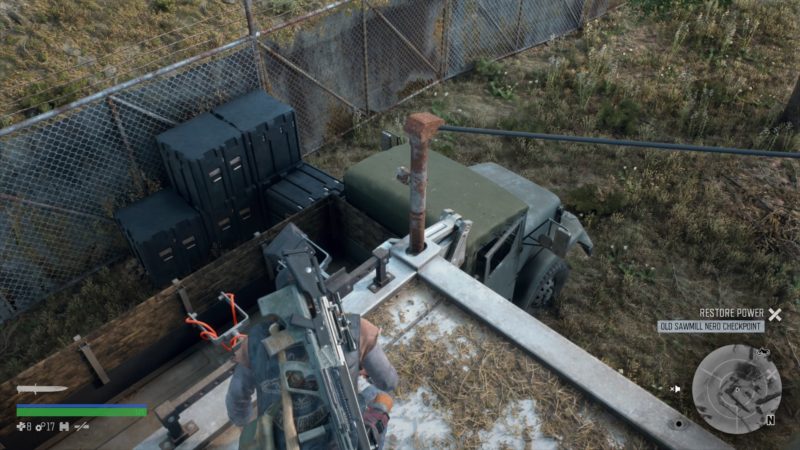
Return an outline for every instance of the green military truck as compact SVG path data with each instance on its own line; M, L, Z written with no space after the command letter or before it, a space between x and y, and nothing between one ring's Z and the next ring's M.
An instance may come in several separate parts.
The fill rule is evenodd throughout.
M445 210L451 210L473 223L466 238L465 254L462 269L496 292L529 312L534 308L550 305L558 295L569 274L569 267L564 258L568 251L577 244L590 256L593 244L577 217L564 209L558 196L533 182L495 163L485 163L467 167L431 150L428 159L428 176L426 214L426 227L436 223ZM398 168L408 164L411 146L404 144L373 155L349 168L344 176L345 196L348 202L397 235L402 236L408 234L409 188L397 179Z

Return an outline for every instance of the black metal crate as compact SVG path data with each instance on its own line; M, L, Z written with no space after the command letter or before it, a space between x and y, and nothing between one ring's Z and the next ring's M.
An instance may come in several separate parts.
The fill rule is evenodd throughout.
M274 184L264 186L264 192L263 196L266 208L270 213L279 217L284 218L298 212L311 205L316 200L310 192L299 187L292 183L288 180L284 179Z
M343 191L343 184L331 176L303 162L300 166L285 175L280 181L270 184L262 184L262 193L266 209L272 224L301 211L315 202L331 194L340 195Z
M186 276L207 262L210 252L210 242L205 230L200 214L172 190L167 189L156 193L115 212L115 218L128 242L133 253L148 273L154 284L159 287L168 284L172 279Z
M224 207L211 211L201 211L208 233L221 249L229 249L251 238L255 232L261 232L267 228L267 224L262 203L258 193L258 188L254 186L247 189L243 195L232 197L227 200Z
M303 163L287 174L285 178L297 186L311 193L315 199L319 199L325 196L333 193L338 195L342 193L344 188L342 183L330 175L306 163Z
M261 90L257 90L244 95L212 110L213 114L226 121L242 133L247 145L253 179L257 182L270 182L279 174L291 169L301 161L301 154L294 110L289 106L278 101Z
M240 132L230 125L209 113L204 113L159 135L156 139L172 184L177 192L194 206L204 211L214 211L224 208L225 202L233 196L242 195L253 183L250 171L246 147Z
M239 229L241 240L245 241L253 237L254 233L258 232L262 232L268 228L264 210L257 186L253 186L247 190L245 195L235 197L230 200Z
M227 204L224 206L211 211L201 211L201 215L207 231L213 242L220 248L233 248L239 241L240 237L238 224L232 208Z

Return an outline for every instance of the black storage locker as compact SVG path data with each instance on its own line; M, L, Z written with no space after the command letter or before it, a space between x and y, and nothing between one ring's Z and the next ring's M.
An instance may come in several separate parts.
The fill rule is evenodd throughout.
M204 211L215 211L225 208L225 203L231 196L242 195L253 184L246 147L240 132L230 125L209 113L204 113L157 136L157 142L173 187L177 192L194 206Z
M230 206L228 201L225 205L212 211L202 211L200 212L209 235L214 242L221 248L232 248L239 240L239 228L232 208Z
M269 182L275 179L277 175L293 168L301 161L301 154L294 110L289 106L278 101L261 90L257 90L244 95L212 110L214 114L240 131L246 141L252 176L255 182Z
M262 232L268 228L260 195L257 186L253 186L247 190L245 195L235 197L230 200L231 207L233 208L234 216L238 225L242 241L246 241L253 237L254 233L258 232Z
M160 287L169 283L172 279L184 277L202 266L208 259L210 252L210 242L206 234L200 214L172 190L163 190L156 193L117 211L115 217L134 254L147 271L154 284Z
M229 249L252 238L254 233L263 231L267 228L267 224L261 200L256 185L245 190L244 194L229 198L225 203L224 207L209 211L200 211L208 232L215 242L223 249Z
M298 212L311 205L315 200L311 193L297 186L288 180L284 179L272 185L266 187L264 194L265 203L269 212L279 217L283 218Z
M344 188L342 183L326 173L306 163L302 163L298 168L288 173L285 178L294 184L306 190L316 199L321 198L329 194L335 194L339 195L343 192Z
M275 184L262 184L262 193L266 208L269 213L270 224L272 225L302 210L328 195L341 195L344 186L339 181L327 174L303 162L299 167L285 175L286 176Z

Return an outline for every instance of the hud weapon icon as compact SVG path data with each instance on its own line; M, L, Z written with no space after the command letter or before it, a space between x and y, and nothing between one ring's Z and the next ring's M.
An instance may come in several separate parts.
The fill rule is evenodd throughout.
M62 386L41 386L35 385L31 386L25 385L17 386L17 393L34 393L35 396L38 393L47 393L64 391L69 388Z

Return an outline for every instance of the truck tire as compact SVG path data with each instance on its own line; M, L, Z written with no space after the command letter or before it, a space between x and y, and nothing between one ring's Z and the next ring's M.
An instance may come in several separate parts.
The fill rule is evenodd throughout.
M515 290L514 303L524 310L530 313L538 308L551 306L557 298L566 282L570 272L570 268L567 262L548 249L543 249L528 261L519 273Z

